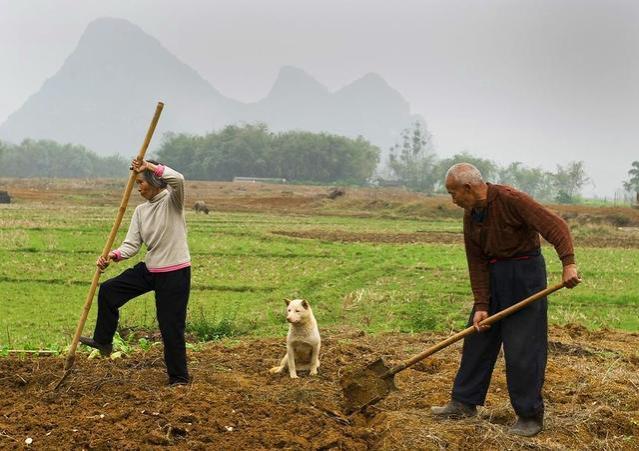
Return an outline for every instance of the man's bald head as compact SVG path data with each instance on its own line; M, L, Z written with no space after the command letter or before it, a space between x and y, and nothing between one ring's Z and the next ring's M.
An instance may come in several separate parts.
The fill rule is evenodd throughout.
M487 196L487 186L483 179L479 170L471 164L467 163L459 163L452 166L446 173L445 184L447 190L455 204L465 209L470 209L479 207L485 204Z
M484 183L481 173L475 166L469 163L457 163L448 169L445 179L447 184L449 180L452 182L459 185L472 185L470 186L480 185Z

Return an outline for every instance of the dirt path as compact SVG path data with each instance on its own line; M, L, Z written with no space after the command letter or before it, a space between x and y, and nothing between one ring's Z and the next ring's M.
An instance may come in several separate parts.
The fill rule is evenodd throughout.
M346 417L342 412L343 399L338 382L345 365L359 365L383 355L392 362L406 358L443 337L428 334L412 335L396 334L369 336L353 331L325 332L319 377L291 380L286 376L271 376L267 371L284 353L284 340L243 340L232 343L212 343L189 355L194 382L187 387L167 388L160 348L118 360L86 360L86 354L79 355L75 370L58 394L48 388L60 377L64 359L50 357L0 358L0 449L24 449L25 439L32 438L32 449L152 449L157 448L235 450L287 449L296 450L344 449L348 450L519 449L639 449L639 335L607 331L591 333L580 327L553 328L545 394L547 405L546 431L532 439L513 439L504 432L514 418L507 396L502 359L497 364L487 402L478 418L459 421L437 421L429 414L429 406L446 402L459 357L459 345L443 351L437 356L399 374L396 379L400 390L366 412Z

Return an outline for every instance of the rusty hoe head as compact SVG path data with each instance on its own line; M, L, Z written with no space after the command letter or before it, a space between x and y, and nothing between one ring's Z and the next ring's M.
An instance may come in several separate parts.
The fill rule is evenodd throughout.
M345 411L348 415L378 402L384 398L392 391L397 389L394 383L394 375L389 373L390 368L381 357L363 368L352 368L346 370L340 382L346 400Z

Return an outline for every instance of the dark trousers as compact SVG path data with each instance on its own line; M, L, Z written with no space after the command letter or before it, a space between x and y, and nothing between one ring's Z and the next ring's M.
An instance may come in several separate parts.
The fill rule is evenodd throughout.
M505 358L507 382L511 403L517 415L524 418L543 415L544 405L541 392L544 381L547 356L547 297L534 302L525 308L492 325L488 331L467 336L464 340L461 363L453 387L452 398L468 404L483 405L490 382L493 369L502 344ZM498 261L490 265L490 286L491 296L489 310L491 315L508 307L546 288L546 271L543 256L537 255L525 260ZM472 325L473 311L468 325Z
M161 273L150 273L144 263L139 263L133 267L126 270L119 275L102 283L100 287L98 298L98 315L93 339L97 342L103 344L111 343L116 330L119 318L119 309L130 300L149 291L155 291L157 318L164 344L164 358L170 383L179 382L187 382L189 378L187 367L185 340L184 336L187 305L190 291L190 282L191 268L187 267L176 271Z

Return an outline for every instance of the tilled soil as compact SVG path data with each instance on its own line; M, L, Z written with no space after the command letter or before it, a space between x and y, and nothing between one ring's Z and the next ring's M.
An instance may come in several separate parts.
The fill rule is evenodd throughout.
M277 363L285 351L284 339L246 339L205 344L189 354L193 382L186 386L166 388L161 346L114 361L106 359L88 360L85 353L78 354L75 369L57 392L51 390L62 374L64 359L52 357L0 358L0 449L22 449L31 438L30 449L166 449L258 450L269 449L310 450L551 449L639 449L639 335L608 331L590 332L579 326L552 328L545 394L547 415L545 430L537 437L526 439L509 436L506 429L515 419L508 400L502 357L498 361L486 404L476 418L460 420L437 420L430 414L430 406L446 403L459 359L459 343L396 375L397 391L364 412L347 415L343 413L344 401L338 380L347 367L363 365L381 356L395 364L446 337L432 334L388 334L371 336L351 330L324 331L320 375L292 380L286 375L270 375L267 369Z
M335 230L321 230L287 231L273 230L274 234L306 239L316 239L325 241L378 243L395 244L420 243L463 244L463 234L459 232L426 232L404 233L362 232L355 232ZM577 237L574 244L578 247L619 248L626 249L639 248L639 233L633 231L622 235L603 236L592 235L584 237Z

